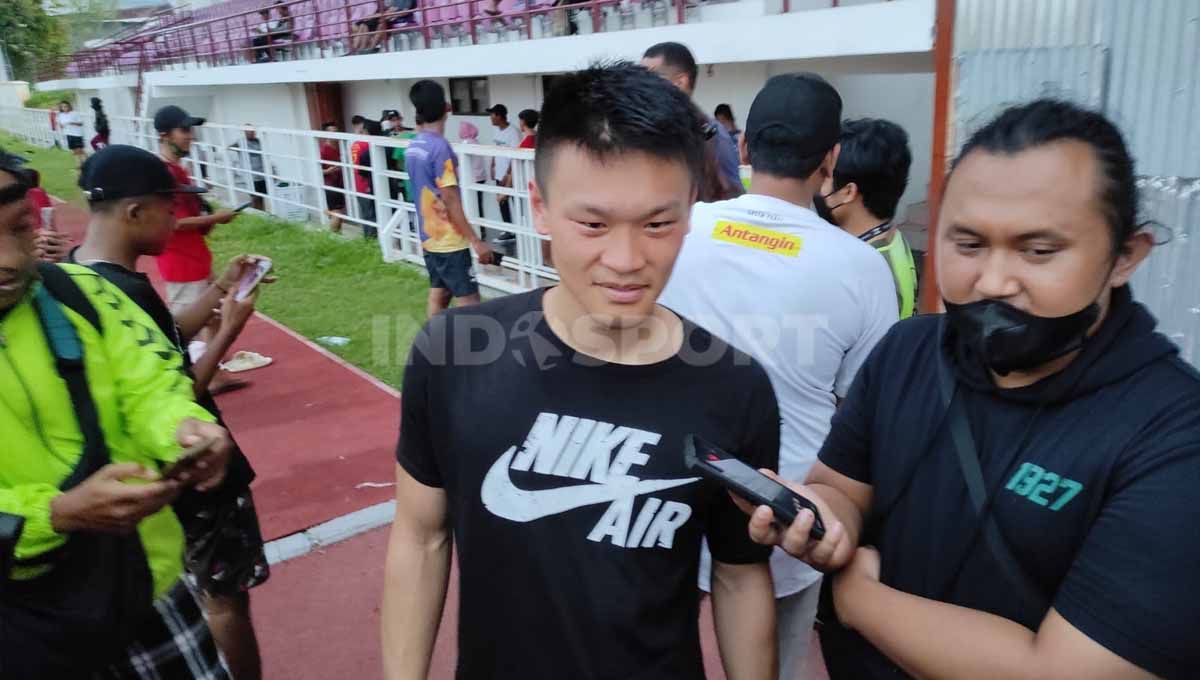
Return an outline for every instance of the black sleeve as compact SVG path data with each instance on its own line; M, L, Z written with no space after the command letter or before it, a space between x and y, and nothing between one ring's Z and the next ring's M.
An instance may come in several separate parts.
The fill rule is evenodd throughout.
M830 431L818 455L820 461L836 471L859 482L871 484L871 437L876 398L872 385L871 377L879 360L878 346L857 373L845 398L839 405L832 419Z
M781 418L776 397L766 372L755 362L753 369L755 380L749 392L746 421L748 425L741 449L731 452L754 469L765 468L778 471ZM706 535L714 560L728 564L760 563L768 561L773 548L755 543L749 537L748 516L736 506L725 491L721 490L714 499Z
M431 415L436 407L431 398L431 386L435 373L433 362L439 355L435 340L444 336L438 330L447 327L442 321L443 313L419 332L413 342L402 383L400 432L396 453L397 462L416 480L424 485L439 488L444 486L432 435Z
M1168 449L1157 436L1159 452L1138 454L1136 464L1124 466L1115 481L1062 585L1055 596L1054 607L1067 622L1096 642L1135 665L1164 678L1200 678L1200 645L1196 644L1200 623L1200 589L1197 585L1197 570L1200 565L1200 536L1196 528L1195 496L1200 484L1200 423L1194 424L1190 443L1175 442Z

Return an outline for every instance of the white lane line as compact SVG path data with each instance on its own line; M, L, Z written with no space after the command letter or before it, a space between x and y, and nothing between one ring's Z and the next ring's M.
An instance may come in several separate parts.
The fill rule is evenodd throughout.
M273 565L305 555L317 549L329 546L374 529L390 524L395 514L396 501L391 500L338 517L298 533L289 535L269 542L263 547L269 564Z

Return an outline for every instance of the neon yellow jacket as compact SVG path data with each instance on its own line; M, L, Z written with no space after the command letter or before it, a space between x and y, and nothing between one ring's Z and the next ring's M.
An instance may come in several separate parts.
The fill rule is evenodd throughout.
M899 316L901 320L911 317L915 312L916 305L918 276L912 252L903 235L899 230L895 230L891 239L884 243L871 243L883 255L892 271L896 287Z
M98 311L103 336L87 321L64 306L63 312L76 328L83 349L86 373L112 462L137 462L153 469L176 458L180 450L175 438L176 428L185 417L213 423L213 416L194 402L191 381L183 370L182 358L149 317L123 293L86 267L62 264ZM64 544L66 537L51 529L50 501L59 494L58 485L67 477L81 456L83 440L66 387L56 370L53 355L32 304L33 290L0 320L0 444L0 511L25 517L25 527L15 552L18 559L28 559ZM140 522L138 531L149 562L156 596L163 594L182 574L183 530L170 506Z

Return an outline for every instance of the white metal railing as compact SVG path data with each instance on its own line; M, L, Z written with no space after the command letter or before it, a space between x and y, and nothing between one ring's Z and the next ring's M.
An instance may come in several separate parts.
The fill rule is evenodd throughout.
M424 260L416 225L415 206L406 183L409 176L389 160L394 151L407 147L408 139L270 127L255 127L262 150L247 149L244 126L209 123L198 128L190 157L185 161L195 181L207 185L218 200L232 207L250 200L251 195L261 197L267 212L297 222L330 223L326 192L338 192L345 197L344 221L368 230L377 230L383 259L388 262L403 261L423 266ZM459 176L464 211L477 232L495 244L495 236L508 232L516 238L502 242L506 254L501 267L477 266L479 284L506 292L522 292L557 280L557 274L544 258L546 239L533 229L527 186L533 175L533 150L452 143L460 161ZM65 147L61 134L51 130L48 110L0 108L0 127L32 144L49 147L57 141ZM151 119L110 116L111 143L130 144L158 152L158 138ZM512 162L513 188L472 181L479 163L490 169L493 159L506 158ZM319 151L322 140L333 140L338 146L342 179L341 187L325 186ZM351 146L359 142L367 144L369 164L357 165L351 162ZM513 223L501 220L496 197L507 194ZM370 192L359 192L355 185L355 173L370 173ZM262 157L261 173L254 171L253 155ZM84 116L89 138L92 133L90 116ZM256 191L255 180L261 180L266 191Z

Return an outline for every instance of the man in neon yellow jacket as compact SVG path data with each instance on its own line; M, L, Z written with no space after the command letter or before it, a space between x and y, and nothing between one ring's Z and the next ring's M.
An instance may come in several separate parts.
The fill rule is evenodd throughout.
M40 283L35 263L31 214L24 196L27 185L18 160L0 150L0 433L0 512L24 518L24 526L14 550L13 582L35 577L53 567L20 565L63 546L74 532L138 533L152 579L158 620L140 626L136 641L142 653L158 654L187 637L189 645L213 647L202 617L181 581L184 536L170 504L185 484L204 491L220 483L231 448L228 435L194 399L180 357L146 314L114 287L86 267L63 266L94 309L100 328L65 305L61 310L79 338L90 396L111 462L68 491L59 488L81 459L84 441L80 421L33 302ZM177 458L182 449L205 441L212 442L189 474L173 480L162 479L158 472ZM118 660L107 677L138 677L134 668L147 659ZM203 677L225 677L213 649L209 655L217 671ZM160 677L195 677L190 673L167 673ZM186 621L184 629L166 620L171 617ZM142 629L153 632L154 640L143 639ZM189 647L178 654L206 653Z

